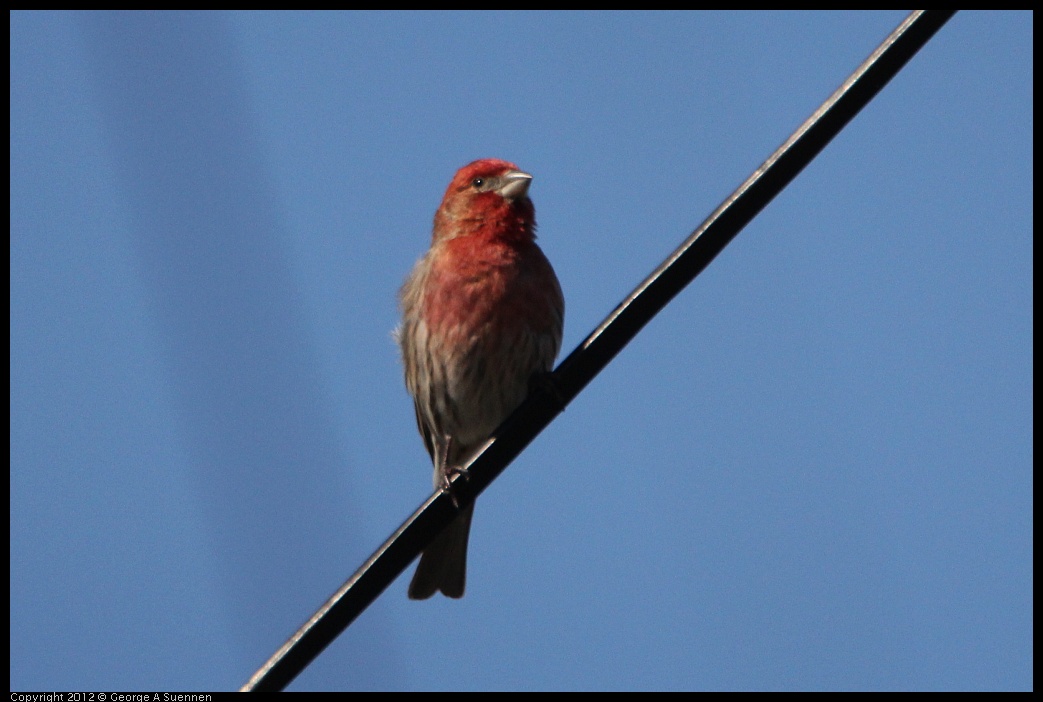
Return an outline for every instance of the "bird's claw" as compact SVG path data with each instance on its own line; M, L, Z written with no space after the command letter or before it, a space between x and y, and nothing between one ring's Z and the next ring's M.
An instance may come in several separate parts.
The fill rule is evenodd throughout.
M459 475L464 480L469 480L469 474L465 469L455 466L447 466L442 472L440 483L440 490L445 493L448 494L455 508L460 510L460 505L456 493L454 489L452 480L454 476Z
M537 372L531 376L529 383L530 389L530 393L534 391L539 391L552 400L557 406L559 411L563 411L567 403L559 388L555 378L553 372Z

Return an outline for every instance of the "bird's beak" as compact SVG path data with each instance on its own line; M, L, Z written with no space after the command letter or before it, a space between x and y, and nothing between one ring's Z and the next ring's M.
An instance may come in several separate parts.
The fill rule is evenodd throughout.
M527 194L527 191L532 180L531 174L516 170L512 170L501 176L502 184L497 190L504 198L511 199L523 197Z

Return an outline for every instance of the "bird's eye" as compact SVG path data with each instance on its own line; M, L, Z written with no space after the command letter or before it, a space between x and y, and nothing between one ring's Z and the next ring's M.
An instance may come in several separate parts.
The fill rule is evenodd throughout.
M484 179L480 177L472 179L472 185L476 188L481 188L484 184Z

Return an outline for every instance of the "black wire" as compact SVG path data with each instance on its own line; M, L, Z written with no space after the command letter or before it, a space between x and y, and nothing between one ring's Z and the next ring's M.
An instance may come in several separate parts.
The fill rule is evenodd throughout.
M909 15L821 107L797 131L593 331L543 383L536 383L528 399L500 426L487 446L466 465L467 477L456 476L452 490L460 507L471 503L664 306L700 273L724 248L807 165L953 15L956 11L917 11ZM244 684L242 691L281 690L333 641L419 554L453 520L458 508L447 494L434 493L293 636Z

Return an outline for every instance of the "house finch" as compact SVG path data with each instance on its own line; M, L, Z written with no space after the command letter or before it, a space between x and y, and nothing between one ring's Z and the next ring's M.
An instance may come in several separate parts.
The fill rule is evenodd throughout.
M564 302L553 268L535 242L534 207L527 193L532 177L507 161L483 158L460 169L451 182L435 215L431 247L415 266L400 292L403 321L396 335L403 355L406 387L413 399L418 427L434 465L434 488L448 489L450 474L524 401L533 376L550 371L562 340ZM467 506L423 553L408 591L410 599L426 599L438 591L454 599L464 595L467 545L474 504Z

